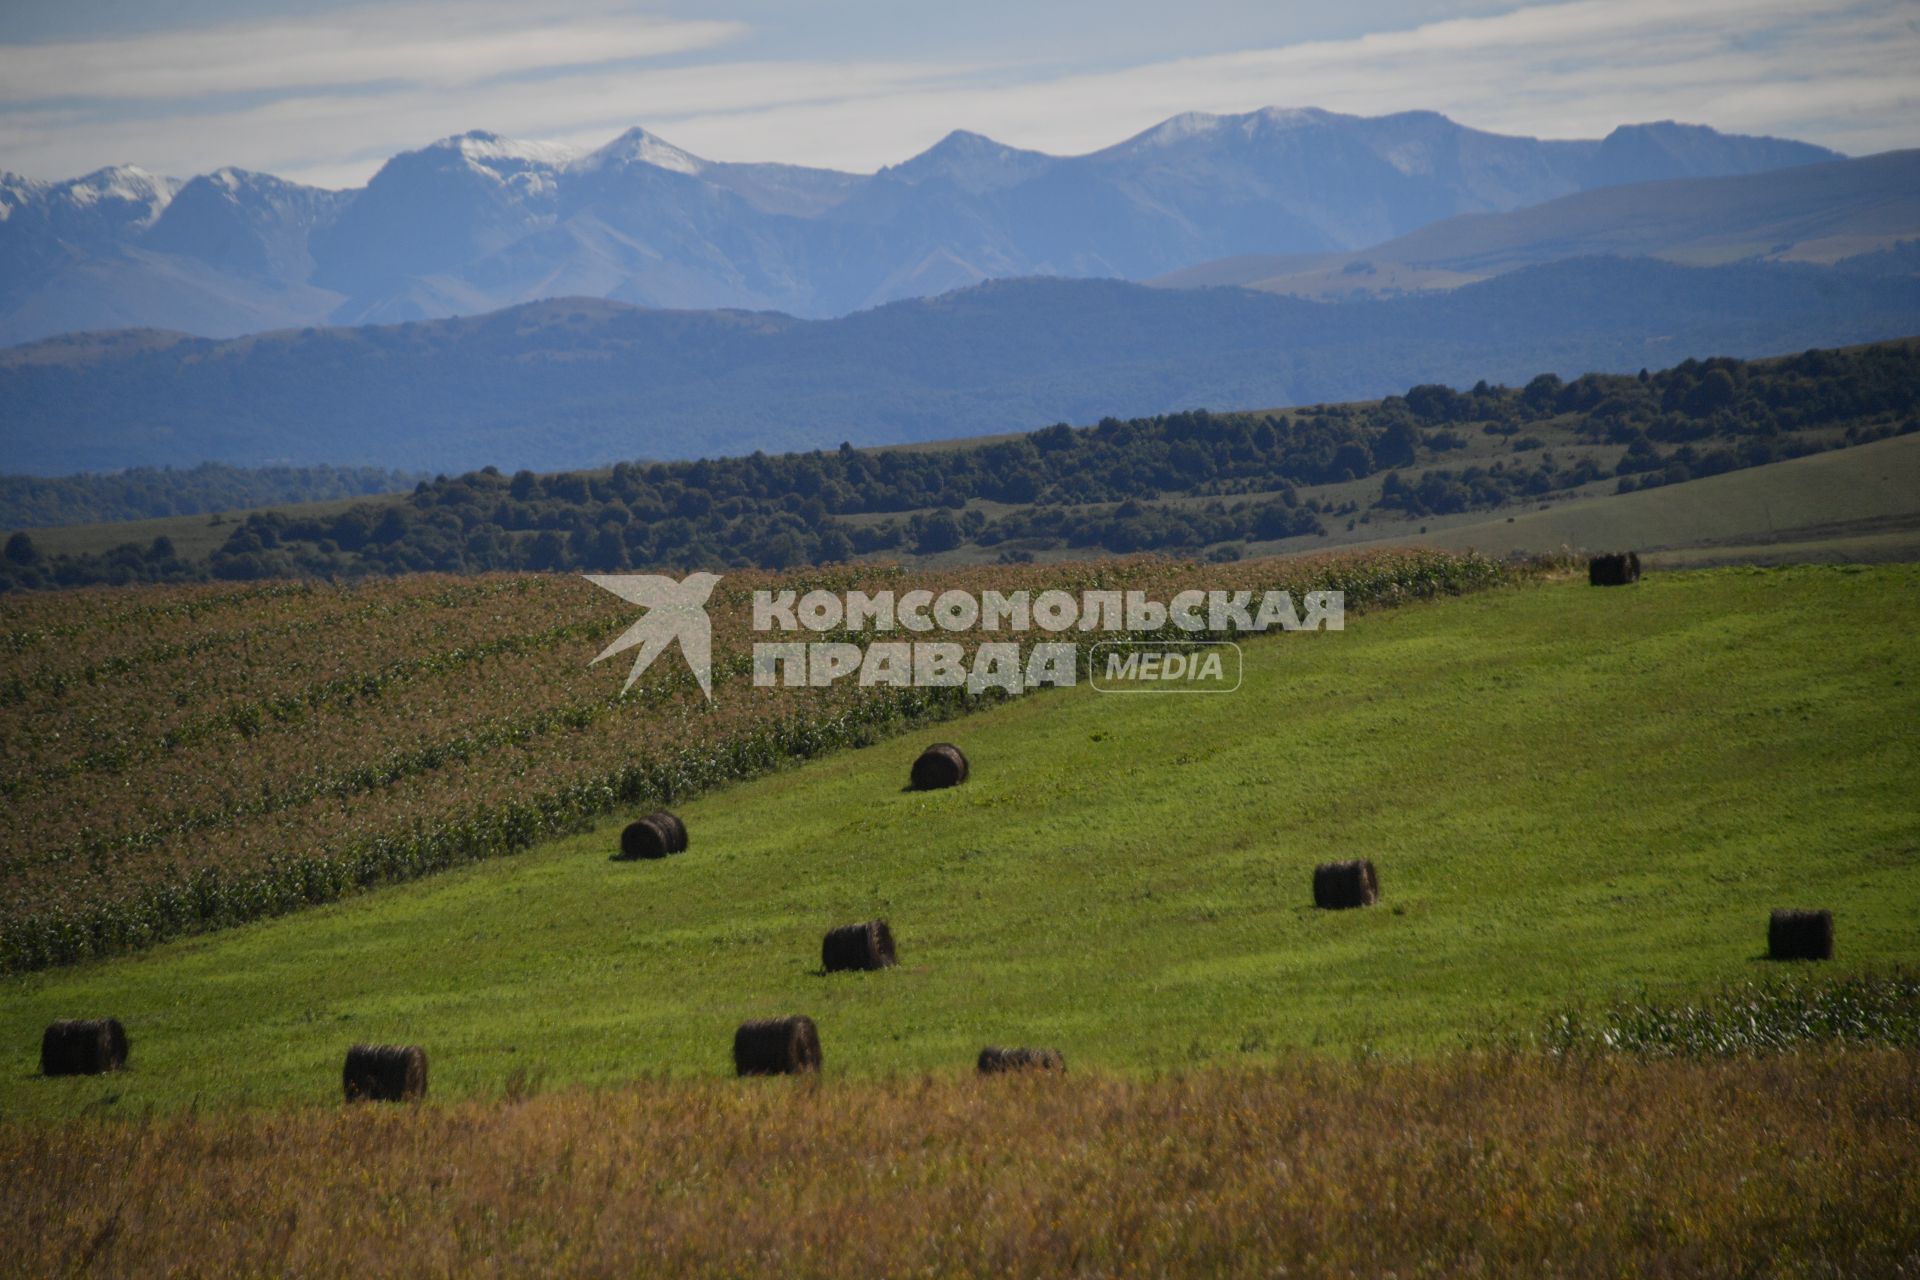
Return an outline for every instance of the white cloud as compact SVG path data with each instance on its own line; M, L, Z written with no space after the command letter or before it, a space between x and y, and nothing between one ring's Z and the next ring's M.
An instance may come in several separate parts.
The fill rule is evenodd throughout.
M835 102L873 103L945 82L947 70L924 64L740 63L719 66L595 69L557 78L490 84L481 92L447 91L421 86L353 94L305 93L242 109L206 114L161 113L97 122L70 108L0 114L0 158L29 173L72 173L107 163L134 162L157 172L185 174L227 164L267 170L311 182L361 183L388 155L476 127L514 136L592 147L634 124L699 116L727 117L743 111L772 114ZM97 148L85 166L51 167L82 136ZM209 160L209 136L219 138L218 158Z
M1098 148L1184 110L1239 112L1267 105L1314 106L1360 114L1432 108L1483 130L1551 137L1596 137L1621 123L1674 117L1730 130L1799 136L1858 153L1920 144L1920 89L1911 71L1920 43L1903 3L1802 0L1716 0L1681 6L1666 0L1580 0L1487 18L1456 19L1399 32L1181 60L1037 83L969 85L889 94L882 104L853 97L774 110L695 114L662 123L676 143L723 157L803 156L813 162L865 167L909 154L956 126L978 130L1012 144L1068 153Z
M606 14L552 23L528 18L525 6L417 4L340 11L323 19L238 23L211 29L63 43L0 46L0 101L23 102L68 98L148 100L401 82L435 86L471 85L494 77L681 53L722 43L745 32L739 23Z
M606 15L541 26L516 17L523 9L400 10L378 36L317 24L221 29L187 51L170 37L112 44L18 83L8 61L20 50L0 48L0 84L19 105L0 112L0 161L45 177L123 160L178 174L234 163L337 184L362 181L388 153L471 127L590 146L637 122L713 159L778 160L864 170L903 159L957 126L1056 154L1093 150L1181 111L1312 105L1361 114L1432 108L1478 128L1551 137L1599 136L1621 122L1668 118L1806 138L1858 153L1920 144L1920 94L1911 71L1920 43L1910 0L1573 0L1359 36L1157 62L1094 73L1041 73L1030 59L978 62L718 60L714 47L737 27ZM73 99L81 65L116 68L117 84L163 98L197 89L280 86L268 100L228 106L184 99L138 109ZM669 66L606 65L692 49L709 51ZM262 50L271 74L247 62Z

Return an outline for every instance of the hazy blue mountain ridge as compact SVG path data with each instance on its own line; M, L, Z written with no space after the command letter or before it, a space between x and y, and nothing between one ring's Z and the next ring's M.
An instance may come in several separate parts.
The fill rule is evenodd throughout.
M1658 178L1752 173L1836 158L1822 147L1667 123L1624 126L1599 141L1544 141L1487 134L1423 111L1367 119L1317 110L1265 110L1238 116L1183 115L1088 156L1050 157L958 131L915 158L866 176L780 164L711 163L638 128L585 155L474 131L392 157L363 189L334 193L232 169L178 183L128 166L57 184L0 175L0 341L17 342L68 332L139 325L224 337L276 327L437 318L572 294L675 308L746 307L820 318L1005 276L1044 274L1141 279L1230 255L1316 253L1356 249L1461 213L1507 211L1600 186Z

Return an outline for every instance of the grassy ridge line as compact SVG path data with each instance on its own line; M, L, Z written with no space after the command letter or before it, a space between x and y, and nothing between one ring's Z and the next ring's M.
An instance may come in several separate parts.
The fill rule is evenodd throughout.
M13 918L0 928L0 972L22 972L148 946L169 938L286 913L380 884L410 880L456 865L515 852L553 836L573 831L615 810L663 804L843 747L857 746L999 700L996 694L969 695L964 688L881 689L833 715L795 715L734 741L686 748L480 812L458 823L363 839L335 852L272 858L263 869L236 873L210 867L144 887L128 898L70 909L59 905ZM1349 608L1360 609L1511 583L1525 572L1478 557L1425 552L1387 564L1365 559L1316 567L1312 588L1345 590Z
M951 1074L874 1081L644 1082L612 1090L532 1094L523 1080L501 1098L404 1108L338 1106L0 1127L0 1230L24 1274L538 1274L596 1276L1562 1276L1854 1276L1906 1274L1920 1248L1920 1105L1913 1054L1878 1050L1710 1061L1560 1063L1539 1055L1459 1055L1417 1063L1299 1061L1261 1070L1209 1070L1138 1082L1075 1069L1065 1077L958 1079Z

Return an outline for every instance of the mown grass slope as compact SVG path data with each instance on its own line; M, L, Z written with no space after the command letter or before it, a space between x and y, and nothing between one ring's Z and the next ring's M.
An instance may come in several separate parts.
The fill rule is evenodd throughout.
M1920 568L1891 566L1722 571L1654 577L1626 590L1559 582L1362 615L1344 633L1283 635L1248 645L1245 684L1232 696L1047 693L946 726L974 761L969 785L934 795L901 790L918 739L850 751L685 805L693 850L658 864L611 863L619 824L417 884L120 960L9 980L0 989L0 1109L17 1115L234 1102L331 1101L344 1048L355 1040L411 1040L430 1048L436 1098L499 1092L511 1075L607 1083L645 1073L721 1076L739 1019L786 1011L815 1017L832 1075L961 1070L984 1042L1057 1044L1075 1066L1124 1071L1269 1060L1292 1049L1430 1051L1638 985L1674 992L1763 975L1766 914L1775 905L1826 905L1838 917L1838 970L1920 959L1920 828L1911 785L1920 757ZM49 1018L113 1013L134 1036L132 1071L78 1083L34 1077L38 1033ZM902 965L880 974L821 977L817 948L826 927L878 914L892 921ZM1368 912L1316 913L1308 889L1315 861L1356 855L1379 863L1385 902Z

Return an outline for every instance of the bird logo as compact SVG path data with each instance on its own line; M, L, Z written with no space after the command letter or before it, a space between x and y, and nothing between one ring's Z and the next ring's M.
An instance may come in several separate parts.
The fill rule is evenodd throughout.
M711 702L711 624L704 606L721 576L697 571L679 582L661 575L584 575L588 581L648 611L593 660L593 664L635 646L641 647L622 691L630 689L657 656L677 639L693 675Z

